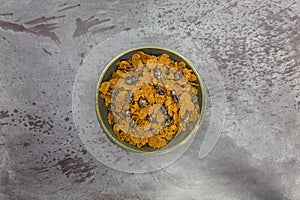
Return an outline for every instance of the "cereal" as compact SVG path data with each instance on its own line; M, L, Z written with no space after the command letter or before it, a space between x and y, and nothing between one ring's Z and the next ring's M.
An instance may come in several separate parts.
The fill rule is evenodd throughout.
M132 58L131 57L133 67L137 67L143 64L142 60L140 58L142 57L137 53L133 55Z
M167 145L167 141L159 136L157 134L156 136L149 138L149 144L148 142L149 146L150 146L154 148L159 148L164 146Z
M108 90L109 90L110 82L104 82L101 84L101 88L100 86L99 91L103 94L107 94Z
M114 125L114 121L112 112L109 112L108 115L108 123L112 125L113 123Z
M163 64L168 66L168 64L169 66L171 62L172 62L168 55L167 54L163 54L159 56L158 57L158 63Z
M149 55L139 51L132 56L129 60L120 61L117 65L117 70L113 72L110 80L101 83L99 90L108 110L108 116L107 114L108 123L112 125L114 133L121 139L140 148L144 146L148 146L154 148L160 148L164 146L177 135L186 130L189 123L195 122L199 119L198 92L198 84L194 82L198 79L191 69L186 68L186 64L182 61L178 62L172 61L166 53L158 56Z

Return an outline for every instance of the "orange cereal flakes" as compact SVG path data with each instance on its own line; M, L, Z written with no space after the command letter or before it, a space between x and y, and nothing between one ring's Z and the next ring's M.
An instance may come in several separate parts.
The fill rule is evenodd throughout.
M187 68L185 62L181 61L177 62L173 60L166 54L156 56L147 54L141 51L137 51L129 60L124 60L117 63L117 70L113 72L109 81L102 82L99 88L99 92L104 100L108 111L107 119L109 124L113 126L113 131L120 139L138 147L148 146L154 148L160 148L166 146L169 141L186 129L191 123L196 123L199 118L200 108L196 97L199 92L199 86L196 82L197 78L193 71Z

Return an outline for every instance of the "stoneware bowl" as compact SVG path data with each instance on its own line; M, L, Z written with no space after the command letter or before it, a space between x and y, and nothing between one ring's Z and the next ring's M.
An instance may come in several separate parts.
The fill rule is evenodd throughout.
M144 154L160 154L169 152L174 150L180 146L183 145L196 134L202 123L205 115L206 109L206 103L207 97L206 92L206 88L203 80L199 73L190 61L189 61L183 56L175 51L160 47L152 46L144 46L127 50L118 55L109 62L102 72L98 80L96 91L96 98L95 104L97 117L99 122L105 133L112 142L126 150L132 152ZM103 81L108 81L113 73L117 68L117 63L123 60L129 60L137 51L142 51L147 54L155 55L156 56L163 54L163 53L169 55L170 58L175 61L185 61L187 68L192 69L197 77L198 80L196 82L200 85L198 88L199 91L198 96L200 107L200 116L198 120L194 126L190 130L188 129L172 139L166 146L158 149L146 146L139 148L124 141L119 138L113 131L113 127L108 122L107 115L108 111L100 94L97 90Z

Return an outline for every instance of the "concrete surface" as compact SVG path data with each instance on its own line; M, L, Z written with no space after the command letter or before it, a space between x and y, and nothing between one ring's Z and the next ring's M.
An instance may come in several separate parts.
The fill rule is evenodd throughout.
M263 200L300 199L300 29L299 2L290 0L284 1L217 1L170 1L132 1L98 1L94 0L78 2L54 1L2 1L0 3L0 44L1 50L0 61L0 199L32 200L47 199L182 199ZM74 132L74 123L72 117L72 88L76 73L84 57L98 44L110 35L123 31L150 26L177 30L188 36L196 47L207 51L217 64L225 83L229 113L226 117L225 125L222 136L214 150L204 159L198 159L199 144L193 143L189 150L178 160L170 166L159 171L145 174L131 174L115 171L105 166L93 158L86 150Z

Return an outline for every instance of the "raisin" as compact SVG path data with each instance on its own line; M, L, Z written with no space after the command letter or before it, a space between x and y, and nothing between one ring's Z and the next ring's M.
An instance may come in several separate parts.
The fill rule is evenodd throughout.
M133 97L132 92L129 91L126 96L126 100L129 104L131 102Z
M162 87L158 86L155 87L157 93L161 95L165 95L166 94L166 90Z
M136 128L137 126L137 122L136 124L135 120L131 120L130 125L131 128Z
M174 102L176 103L179 103L179 97L174 90L171 92Z
M180 80L183 75L181 71L177 71L174 75L174 79L175 81Z
M131 85L135 84L138 80L139 79L135 76L130 76L128 77L127 77L125 82L130 85Z
M156 68L154 70L154 75L157 80L161 80L162 78L162 74L160 69Z
M138 103L140 107L144 107L148 106L148 104L147 100L143 99L139 99Z

